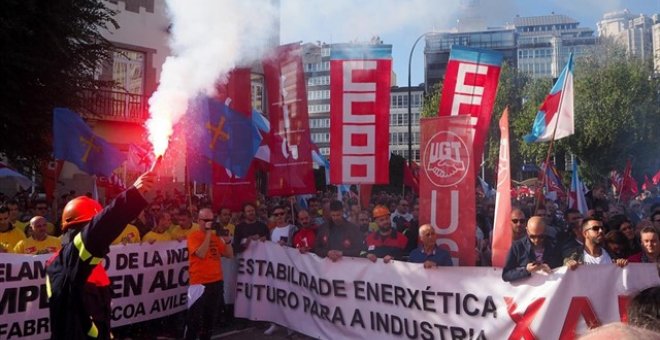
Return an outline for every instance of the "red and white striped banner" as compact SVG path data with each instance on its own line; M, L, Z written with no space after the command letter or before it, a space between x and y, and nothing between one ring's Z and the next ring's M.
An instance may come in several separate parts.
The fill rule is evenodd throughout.
M368 47L350 47L333 49L330 64L331 131L330 152L330 183L335 184L384 184L389 182L389 120L391 69L391 48Z
M441 99L438 108L438 116L469 116L473 135L473 158L476 165L475 172L481 162L485 141L487 136L498 87L500 70L503 56L497 51L476 49L459 46L453 46L451 50L444 81Z

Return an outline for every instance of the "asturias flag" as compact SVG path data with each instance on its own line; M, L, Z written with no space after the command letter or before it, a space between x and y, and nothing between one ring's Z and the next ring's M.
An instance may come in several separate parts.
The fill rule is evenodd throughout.
M573 70L573 63L572 54L570 54L566 65L553 87L538 111L530 134L524 137L525 142L544 142L552 140L554 135L554 140L570 136L574 133L574 111Z
M233 110L227 105L213 98L199 97L191 107L194 123L188 137L190 142L189 147L194 149L201 155L211 159L241 178L247 174L249 167L262 138L257 127L253 124L251 116Z
M126 156L105 140L97 136L78 114L68 109L62 108L55 108L53 114L53 136L54 158L61 160L68 161L77 165L79 169L91 175L96 175L109 177L112 173L114 169L118 167L126 160Z

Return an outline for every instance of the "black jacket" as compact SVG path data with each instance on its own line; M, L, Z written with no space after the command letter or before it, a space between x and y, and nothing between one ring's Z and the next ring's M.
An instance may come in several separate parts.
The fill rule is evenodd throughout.
M342 251L343 256L355 257L359 257L365 248L364 243L364 236L357 226L345 220L340 225L331 221L321 226L318 230L316 236L314 251L319 257L326 257L329 250L337 250Z
M527 263L532 263L536 261L536 256L533 249L532 244L528 237L523 238L515 241L512 245L507 256L506 263L503 269L502 276L504 281L510 282L522 279L532 275L526 269ZM559 252L552 239L547 237L544 241L543 262L551 268L555 268L562 265L562 260Z
M109 251L109 247L128 223L134 219L147 204L138 190L133 187L122 193L109 205L98 214L76 234L71 242L63 245L62 249L49 260L46 269L46 281L49 298L51 339L110 339L110 300L108 286L98 287L88 282L88 278L96 266Z

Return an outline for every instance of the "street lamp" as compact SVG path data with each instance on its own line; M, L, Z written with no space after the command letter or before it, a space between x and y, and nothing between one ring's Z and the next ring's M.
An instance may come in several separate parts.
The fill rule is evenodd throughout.
M411 62L413 53L416 46L418 42L430 32L426 32L421 35L417 38L412 46L409 57L408 64L408 125L408 166L411 166L412 162L412 126L411 95Z

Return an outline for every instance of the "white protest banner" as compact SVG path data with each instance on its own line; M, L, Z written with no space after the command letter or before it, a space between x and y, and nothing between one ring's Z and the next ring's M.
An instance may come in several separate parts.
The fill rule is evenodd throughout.
M111 251L105 259L104 264L111 282L112 298L112 326L116 327L166 316L186 309L188 277L188 254L185 242L172 241L149 244L135 244L112 246ZM0 339L41 338L48 338L50 330L48 304L45 283L45 262L53 255L49 254L33 256L2 253L0 257Z
M283 247L269 242L257 242L250 246L237 263L238 272L235 310L236 316L275 322L315 338L324 339L505 339L510 338L569 339L591 327L619 320L625 313L627 297L644 288L660 284L655 264L631 264L622 269L614 265L584 266L569 272L565 266L549 274L536 274L528 279L512 284L501 280L501 269L480 267L443 267L425 270L421 264L398 262L384 264L381 259L374 263L362 258L344 258L335 263L312 254L303 256L295 249Z

